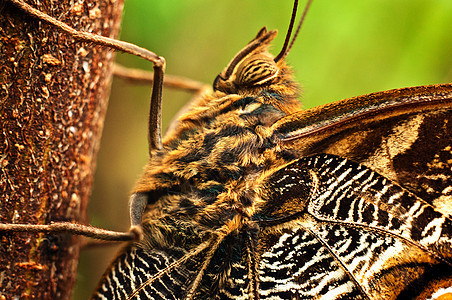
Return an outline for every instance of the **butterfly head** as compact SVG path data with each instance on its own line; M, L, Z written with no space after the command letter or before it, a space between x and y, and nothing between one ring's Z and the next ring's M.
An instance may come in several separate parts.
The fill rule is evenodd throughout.
M260 92L266 89L270 90L284 96L294 96L297 92L296 84L294 82L292 74L284 59L289 52L297 36L302 23L312 0L309 0L305 7L303 14L292 39L291 38L298 5L298 1L294 1L294 5L291 19L284 45L280 53L275 58L268 50L270 44L277 34L276 30L269 31L264 27L259 31L255 38L248 43L242 50L237 53L227 66L216 78L213 84L214 91L220 92L228 94L239 93L239 94ZM290 87L287 90L283 87Z
M248 43L241 51L237 53L227 66L216 78L213 84L213 90L230 94L233 93L239 93L245 91L251 91L257 89L261 89L277 83L285 72L282 71L287 68L283 60L276 61L274 56L268 52L270 44L277 34L276 30L269 31L264 27L258 33L255 38Z

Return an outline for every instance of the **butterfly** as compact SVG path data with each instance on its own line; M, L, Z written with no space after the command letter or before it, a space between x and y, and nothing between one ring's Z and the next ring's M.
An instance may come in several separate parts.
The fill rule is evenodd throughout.
M145 239L127 247L104 276L93 298L156 299L381 299L428 297L438 291L448 294L451 280L451 222L450 217L451 161L450 130L452 88L449 84L398 89L361 96L302 111L297 104L298 88L284 59L285 52L275 57L266 50L277 34L264 28L231 61L213 82L214 93L200 98L165 138L162 149L151 151L151 158L132 195L132 224L143 226Z
M287 49L274 58L267 49L277 33L263 28L214 80L212 94L200 97L166 137L162 147L151 143L151 159L131 198L132 225L143 227L144 239L128 246L111 266L94 297L107 298L197 298L256 299L319 298L332 299L437 297L437 290L447 295L451 272L450 209L450 144L451 86L447 84L394 90L362 96L302 111L297 103L298 87L285 60Z

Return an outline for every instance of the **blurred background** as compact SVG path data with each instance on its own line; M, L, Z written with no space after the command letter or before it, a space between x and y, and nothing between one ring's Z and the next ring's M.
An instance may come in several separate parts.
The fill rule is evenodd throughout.
M293 67L297 80L302 84L304 92L301 98L305 108L367 93L402 87L440 83L452 82L452 0L378 0L360 1L344 0L340 1L314 0L298 39L287 59ZM166 58L167 64L167 74L180 75L211 84L216 76L236 53L251 40L262 26L279 30L280 34L273 44L273 53L277 54L281 48L290 18L292 2L288 0L227 0L219 1L197 0L186 1L136 0L126 0L125 5L121 39L142 46ZM147 160L147 116L150 88L146 86L133 85L120 79L114 79L99 156L93 195L88 212L92 224L104 228L123 231L129 228L128 205L128 195ZM103 249L87 250L82 253L74 299L87 299L97 284L100 277L119 248L109 247ZM164 127L183 104L192 97L189 93L165 89L163 96L163 123ZM125 66L152 70L151 64L129 55L117 54L117 61ZM299 16L305 2L300 1Z

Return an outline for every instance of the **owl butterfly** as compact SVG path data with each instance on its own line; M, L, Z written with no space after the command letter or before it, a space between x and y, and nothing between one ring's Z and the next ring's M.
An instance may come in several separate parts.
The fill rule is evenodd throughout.
M452 298L452 239L451 201L452 149L450 144L452 99L452 85L448 84L407 88L370 94L301 111L298 103L299 89L285 60L290 47L285 47L275 58L267 49L277 33L263 28L230 62L214 81L212 92L197 99L166 136L160 148L158 136L152 137L159 129L151 115L151 157L131 196L132 227L142 227L143 239L128 245L116 259L99 284L93 299L411 299ZM154 99L160 99L161 86L154 86Z

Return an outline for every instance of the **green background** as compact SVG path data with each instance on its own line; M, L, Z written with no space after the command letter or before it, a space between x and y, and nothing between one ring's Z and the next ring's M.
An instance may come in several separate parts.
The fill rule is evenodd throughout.
M301 99L305 108L367 93L401 87L452 82L452 0L395 0L339 1L315 0L302 27L301 33L287 60L293 67L297 80L302 84L304 92ZM196 0L188 1L152 0L126 0L121 39L145 47L166 58L167 64L167 74L180 75L211 84L216 76L236 53L265 25L270 29L278 29L280 34L273 44L273 53L278 53L281 48L290 17L292 1L272 0L228 0L218 1ZM128 194L147 160L146 124L150 88L145 86L135 86L121 80L114 80L110 102L99 156L93 196L90 204L89 213L92 224L110 229L127 230L129 225L128 212ZM117 249L112 248L83 251L74 299L84 299L88 298ZM182 104L190 99L191 95L185 92L165 90L163 96L163 116L164 126L168 122ZM152 70L151 64L127 55L119 54L116 61L127 66Z

